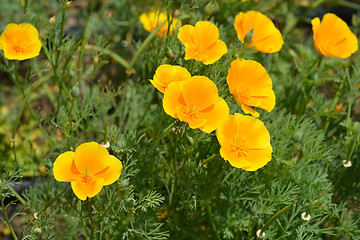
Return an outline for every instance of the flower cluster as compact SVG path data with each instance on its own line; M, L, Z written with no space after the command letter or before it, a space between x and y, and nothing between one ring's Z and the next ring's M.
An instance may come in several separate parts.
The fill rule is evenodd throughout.
M220 155L235 167L250 171L254 171L262 167L271 160L272 148L270 142L270 135L263 123L258 119L259 113L250 107L262 108L269 112L275 107L275 95L272 89L272 81L269 75L261 64L255 61L238 58L234 60L228 70L227 83L230 92L245 114L249 113L253 116L248 116L237 113L229 116L229 108L225 100L219 97L218 89L215 83L206 76L193 76L183 67L164 64L158 67L151 82L160 92L164 93L163 106L165 113L186 123L193 129L198 128L206 133L210 133L216 130L216 135L221 146ZM219 60L227 51L227 46L219 37L219 31L215 24L207 21L197 21L194 26L186 24L180 28L177 36L185 48L185 60L193 59L201 62L206 65L212 64ZM280 32L275 27L269 18L257 12L253 13L261 20L249 28L255 28L252 45L259 51L268 52L275 52L280 50L283 43ZM241 30L246 31L241 25L241 20L237 17L235 23L235 28L240 39L238 25ZM280 41L280 45L275 44L271 45L261 34L272 34L268 39L273 42ZM246 17L244 21L253 21ZM246 35L247 31L242 33Z

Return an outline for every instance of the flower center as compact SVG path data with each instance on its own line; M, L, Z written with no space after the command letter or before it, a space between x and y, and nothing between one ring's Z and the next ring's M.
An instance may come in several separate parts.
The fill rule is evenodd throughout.
M14 47L13 45L13 50L17 53L23 53L25 50L25 48L20 46L15 45Z
M195 120L199 118L199 109L198 107L193 105L194 104L190 104L190 106L182 106L182 111L185 115L186 118L191 120Z
M246 158L248 153L248 149L249 149L246 145L246 141L245 137L235 136L234 137L232 140L229 140L230 149L230 153L231 152L235 153L235 156L238 157Z
M86 183L84 184L88 184L92 182L93 180L93 178L92 177L88 175L88 171L86 167L86 169L85 174L80 176L81 182Z
M248 89L244 86L240 84L240 86L235 91L235 100L238 102L245 103L249 100L249 96L244 95L244 93L246 93Z

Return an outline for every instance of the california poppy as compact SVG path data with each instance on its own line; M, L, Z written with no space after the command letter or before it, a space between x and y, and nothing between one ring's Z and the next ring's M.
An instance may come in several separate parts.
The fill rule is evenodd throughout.
M169 27L168 22L167 14L165 11L161 12L158 10L154 11L151 11L147 13L142 13L139 18L140 22L142 23L145 30L149 32L153 31L156 27L166 21L166 22L160 29L157 33L158 36L162 36L167 33ZM181 20L180 20L176 18L172 18L172 20L169 31L169 34L173 34L174 31L181 26Z
M185 25L180 28L177 37L178 35L179 40L184 44L185 48L185 60L194 59L202 62L207 65L212 64L221 58L227 51L227 47L225 43L221 40L219 40L219 31L217 27L213 23L206 21L198 21L195 26L189 25Z
M270 141L270 135L263 122L256 118L235 113L234 115L229 115L228 119L218 126L216 133L217 138L221 147L220 150L220 155L234 167L241 168L247 171L254 171L266 165L271 160L272 148Z
M191 75L187 70L187 69L180 66L176 66L165 64L163 64L158 67L153 78L153 80L149 80L153 85L156 88L161 92L162 92L163 94L167 87L171 82L188 80L191 76Z
M26 23L17 24L13 23L9 23L3 32L0 37L0 49L3 50L5 57L10 60L23 60L32 58L38 56L40 52L41 48L41 43L39 39L39 35L37 29L33 25Z
M257 118L260 114L253 109L248 106L252 106L264 109L269 112L274 108L275 104L275 95L272 89L272 81L270 77L264 67L259 63L253 60L235 59L231 64L231 66L228 71L227 80L230 92L234 97L236 101L241 107L244 113L249 113Z
M220 123L226 119L229 113L229 109L225 100L218 96L218 90L215 84L211 80L204 76L194 76L186 81L171 82L164 93L163 103L164 111L169 115L182 121L187 122L192 129L198 128L205 132L209 133L215 130Z
M241 42L244 43L246 35L253 29L250 45L260 52L269 53L274 53L280 51L284 43L282 36L279 30L275 26L271 19L266 16L260 12L256 11L249 11L245 13L241 12L235 17L234 26L238 37Z
M357 37L353 34L347 25L343 20L332 13L328 13L323 16L321 23L319 18L315 18L311 21L313 32L314 45L317 51L321 54L327 57L337 57L345 59L352 55L352 54L358 50L358 41Z
M82 200L93 197L99 193L105 185L109 185L115 182L120 176L122 169L122 163L114 156L109 154L106 148L95 142L88 142L80 145L76 148L75 152L69 151L59 155L56 159L53 165L54 178L58 181L63 182L70 182L75 195Z

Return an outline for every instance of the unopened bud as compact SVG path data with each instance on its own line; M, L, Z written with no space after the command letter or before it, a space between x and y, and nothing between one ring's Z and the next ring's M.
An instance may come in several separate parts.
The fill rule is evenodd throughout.
M50 25L53 25L56 21L56 16L52 16L49 20L50 21L48 21Z
M35 235L40 235L42 232L40 228L35 228L33 231Z
M129 184L130 182L128 177L127 179L125 179L122 181L121 182L122 187L126 188Z
M71 89L71 94L73 98L74 96L74 98L79 96L80 90L78 85L78 81Z
M244 38L244 43L246 44L250 44L252 41L253 33L254 29L252 29L248 32L247 32Z
M292 135L292 139L296 142L301 142L303 135L303 129L301 129L297 131Z
M72 1L67 1L69 2L64 3L63 6L65 10L68 10L72 5Z
M128 207L134 207L135 205L135 200L132 198L128 198L127 200L126 198L126 203Z

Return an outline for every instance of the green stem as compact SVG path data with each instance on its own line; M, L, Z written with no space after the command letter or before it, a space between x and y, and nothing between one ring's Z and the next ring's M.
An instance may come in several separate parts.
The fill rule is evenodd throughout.
M129 69L126 70L131 70L131 69L134 65L140 55L145 49L150 42L154 39L157 33L160 29L167 21L164 21L164 22L158 25L149 35L145 40L138 50L137 51L134 56L130 64Z
M336 92L331 104L330 109L331 110L333 110L338 102L340 98L341 92L343 88L344 84L345 81L343 79L339 87ZM323 129L323 131L325 134L329 126L330 122L330 118L328 117L326 117L325 123Z
M5 219L5 221L9 228L11 233L14 240L17 240L18 239L16 235L8 217L4 203L4 200L2 196L0 200L1 201L1 205Z
M9 191L20 201L23 206L27 206L27 204L25 200L18 194L10 184L7 184L6 186Z
M216 228L215 222L214 222L211 210L210 201L211 200L207 201L206 202L206 208L208 216L209 221L214 234L217 240L221 240L221 238Z
M292 203L285 207L274 215L274 216L270 218L270 219L261 229L260 235L265 232L272 223L276 220L283 214L293 206L297 201L296 200L292 202Z
M227 43L228 44L226 44L228 48L230 44L231 46L231 42L232 43L236 40L237 36L237 34L234 34Z
M45 212L47 209L49 207L58 199L66 192L66 189L65 189L56 196L52 199L47 202L46 203L40 210L39 213L41 212Z
M221 156L219 154L215 154L209 157L201 163L200 162L200 166L202 166L206 163L214 159L215 158Z
M108 118L106 122L105 130L104 139L104 144L107 144L108 140L108 127L110 122L110 118Z
M77 81L80 82L80 78L82 70L82 64L84 52L86 42L87 38L88 31L90 23L92 17L92 13L91 13L86 26L85 29L82 39L81 47L78 60L77 67L78 74L77 77Z

